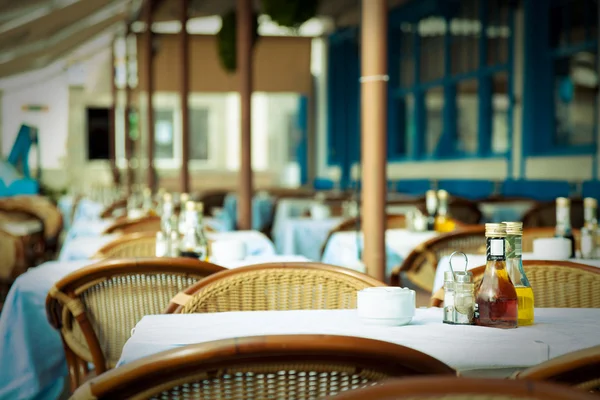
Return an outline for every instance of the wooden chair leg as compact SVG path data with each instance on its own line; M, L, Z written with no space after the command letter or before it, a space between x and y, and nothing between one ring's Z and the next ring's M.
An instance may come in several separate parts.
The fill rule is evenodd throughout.
M80 383L80 375L78 358L72 350L68 347L63 338L63 346L67 363L69 377L70 389L70 393L73 393L78 387Z

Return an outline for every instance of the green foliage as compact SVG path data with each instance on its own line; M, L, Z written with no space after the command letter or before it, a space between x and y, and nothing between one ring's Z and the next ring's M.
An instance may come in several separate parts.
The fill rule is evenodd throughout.
M236 39L237 31L237 18L235 9L222 16L222 26L217 35L217 45L219 58L224 69L229 73L235 73L237 66ZM256 43L258 36L258 16L254 14L252 31L253 33L252 44Z
M266 14L270 16L271 20L282 26L292 28L297 28L308 20L316 16L319 4L319 0L262 0L262 11Z

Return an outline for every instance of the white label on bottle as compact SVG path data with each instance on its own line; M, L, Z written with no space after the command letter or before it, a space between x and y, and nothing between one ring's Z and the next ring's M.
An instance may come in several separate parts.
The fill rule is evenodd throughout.
M491 239L490 242L490 255L493 256L504 256L504 239Z

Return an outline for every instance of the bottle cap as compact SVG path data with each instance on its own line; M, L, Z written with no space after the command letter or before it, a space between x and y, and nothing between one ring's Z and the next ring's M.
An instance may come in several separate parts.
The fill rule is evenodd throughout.
M563 197L560 197L556 198L556 205L559 206L569 206L570 204L570 199Z
M503 222L506 226L506 231L507 235L522 235L523 233L523 223L521 222Z
M165 193L163 196L164 203L165 202L172 202L172 195L169 193Z
M428 190L426 193L426 197L433 197L437 196L436 191L434 190Z
M185 203L185 207L186 211L195 211L196 209L196 203L192 201L188 201Z
M597 200L594 198L588 197L584 199L584 207L592 207L596 208L597 206Z
M448 197L449 195L447 191L445 190L438 190L437 194L438 198L443 199L449 198Z
M486 223L485 226L485 236L488 237L506 237L507 231L507 229L506 224L502 223Z

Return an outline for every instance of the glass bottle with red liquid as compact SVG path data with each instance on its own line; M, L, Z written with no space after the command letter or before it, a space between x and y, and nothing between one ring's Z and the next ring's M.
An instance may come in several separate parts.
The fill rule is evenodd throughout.
M518 299L516 290L509 276L506 264L506 223L487 223L486 227L487 249L487 263L483 277L476 291L475 325L508 329L518 327Z

